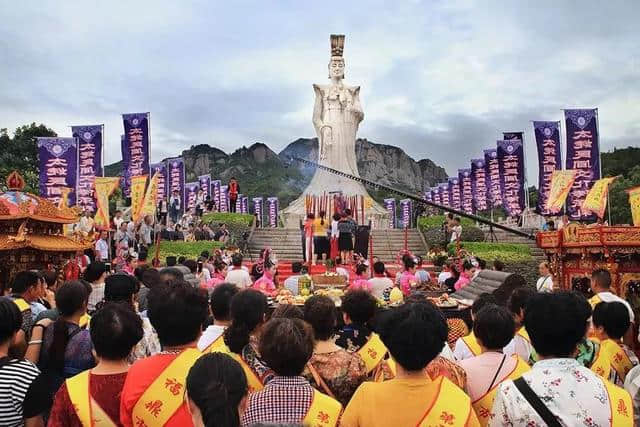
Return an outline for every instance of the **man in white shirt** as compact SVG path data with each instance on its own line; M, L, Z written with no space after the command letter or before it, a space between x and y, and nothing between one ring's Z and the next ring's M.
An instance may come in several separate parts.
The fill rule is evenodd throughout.
M298 295L299 292L298 283L299 278L303 276L301 274L302 268L302 263L298 262L294 262L291 267L292 269L293 275L287 278L284 282L284 287L290 291L294 295Z
M197 345L199 350L203 351L213 344L216 340L221 339L224 332L231 322L230 313L231 298L238 292L238 288L234 285L229 283L222 283L215 287L210 298L210 306L214 319L213 325L208 326L206 330L202 333Z
M539 269L540 277L537 281L536 288L538 292L553 292L553 280L548 262L544 261L539 264Z
M590 425L633 425L631 397L624 390L607 382L573 358L579 342L584 338L589 326L590 311L586 299L577 293L562 292L553 294L538 293L529 301L524 322L534 347L541 360L533 365L532 369L521 376L522 380L505 380L497 391L490 419L489 426L550 425L530 402L537 399L550 413L550 420L565 426Z
M373 264L374 277L369 280L371 287L371 292L375 297L379 299L383 299L383 294L386 289L393 288L394 284L392 280L385 275L386 268L383 262L378 261Z
M96 241L95 245L96 261L109 262L109 245L107 241L108 237L108 233L105 231L101 231L100 238Z
M103 301L105 292L105 281L107 276L107 272L105 264L101 262L93 262L87 266L87 268L84 274L84 278L91 283L92 291L89 296L87 310L88 312L92 312L96 310L97 304Z
M462 230L461 221L459 217L455 217L452 224L451 229L451 236L450 243L454 243L460 239L462 232Z
M233 269L228 272L224 281L234 284L241 289L250 287L252 283L251 278L248 272L242 268L242 264L243 260L242 254L238 253L234 253L232 257L232 261Z
M446 261L444 265L442 266L442 270L440 274L438 276L438 284L442 285L448 278L452 277L452 275L449 261Z
M113 219L113 223L116 231L120 229L121 225L124 221L124 219L122 215L122 211L120 210L116 210L115 215Z
M593 309L599 302L621 302L626 306L629 312L631 323L634 323L635 319L634 313L630 305L627 301L611 292L611 274L605 269L597 269L592 272L591 284L591 288L594 294L594 296L589 301Z

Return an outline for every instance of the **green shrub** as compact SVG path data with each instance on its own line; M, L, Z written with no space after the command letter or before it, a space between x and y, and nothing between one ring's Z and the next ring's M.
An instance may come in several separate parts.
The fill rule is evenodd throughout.
M254 216L250 214L228 213L208 213L203 215L202 220L205 223L210 224L213 230L216 231L219 223L225 223L230 233L230 243L233 244L238 245L242 237L243 233L248 232L250 229Z
M496 259L506 263L513 263L533 260L529 246L524 244L512 243L469 242L461 241L461 247L472 254L485 260L489 263ZM449 244L447 249L450 255L455 255L455 244Z
M418 218L418 227L422 230L429 228L441 228L443 223L445 222L445 215L432 215L428 216L423 216ZM471 226L475 226L475 222L470 219L465 217L461 217L461 224L463 228Z
M210 255L216 249L221 248L224 244L214 241L198 241L194 242L174 241L160 241L159 259L162 264L166 263L166 256L174 256L178 259L181 255L189 259L197 259L204 250L209 251ZM148 251L150 258L155 257L155 244Z

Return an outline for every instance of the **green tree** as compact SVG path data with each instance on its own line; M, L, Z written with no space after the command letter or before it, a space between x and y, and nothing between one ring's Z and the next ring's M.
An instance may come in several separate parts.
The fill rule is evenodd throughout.
M621 176L612 183L609 190L609 199L611 211L611 220L612 224L632 224L632 219L628 197L626 190L640 185L640 165L636 165L627 172L625 176Z
M4 180L14 169L20 172L25 180L26 186L25 190L39 194L38 181L39 177L38 166L37 137L54 137L58 135L51 129L42 124L36 125L35 122L28 125L24 125L16 129L12 138L10 137L6 128L0 129L0 173L0 177Z

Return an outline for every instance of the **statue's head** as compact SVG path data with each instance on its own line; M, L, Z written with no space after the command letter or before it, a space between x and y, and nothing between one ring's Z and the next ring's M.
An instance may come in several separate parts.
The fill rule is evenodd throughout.
M330 35L331 55L331 59L328 66L329 72L329 78L342 79L344 78L344 69L345 65L343 57L344 43L345 35Z
M344 79L344 73L345 63L343 57L332 57L330 61L328 66L329 74L329 78Z

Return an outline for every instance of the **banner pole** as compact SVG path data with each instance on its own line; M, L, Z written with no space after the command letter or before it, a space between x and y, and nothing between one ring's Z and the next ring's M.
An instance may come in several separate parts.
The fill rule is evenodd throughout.
M599 112L598 108L595 109L596 115L595 113L596 123L596 127L598 134L598 145L599 167L599 171L600 179L604 178L603 177L602 172L602 168L601 143L601 134L599 124ZM607 187L607 211L608 223L610 227L612 225L611 216L611 212L610 195L609 193L610 183Z

